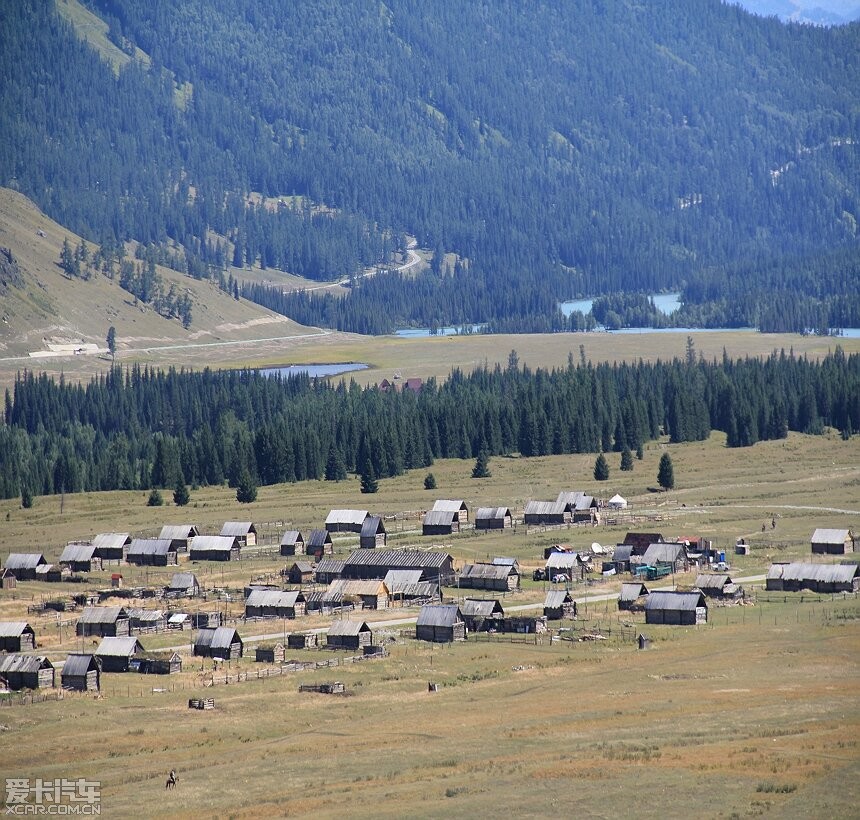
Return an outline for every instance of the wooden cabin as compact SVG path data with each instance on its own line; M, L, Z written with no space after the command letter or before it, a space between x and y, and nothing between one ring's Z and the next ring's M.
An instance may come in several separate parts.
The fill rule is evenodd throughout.
M372 631L365 621L338 620L333 622L326 635L326 644L327 648L358 650L373 643Z
M243 642L235 629L228 627L220 627L213 629L200 629L196 637L192 652L196 656L219 658L226 660L235 660L241 657L243 653Z
M132 540L129 533L120 533L111 532L107 533L100 533L93 537L92 543L96 548L96 555L104 561L113 561L120 562L124 560L126 551Z
M312 583L314 579L314 567L310 562L304 561L297 561L282 571L283 577L287 579L289 583L299 585Z
M568 590L551 590L546 593L543 611L544 617L548 620L556 620L569 619L573 617L576 611L576 606L573 598Z
M55 670L53 664L45 657L17 654L11 654L0 657L0 679L10 691L17 691L23 689L40 689L53 688L55 684Z
M37 567L47 565L47 562L42 553L11 553L8 557L5 563L5 571L15 577L16 581L37 580Z
M468 632L475 632L500 631L505 617L504 611L500 602L494 599L478 599L466 598L460 607L460 611Z
M438 582L432 581L421 581L422 570L390 570L383 580L390 593L392 603L399 602L403 605L410 605L437 602L441 602L441 595Z
M314 529L310 533L307 541L305 545L305 551L307 555L315 557L318 562L324 555L331 555L333 552L333 546L331 537L329 531L325 529Z
M640 559L631 558L631 570L637 565L660 566L668 567L673 572L679 572L684 571L690 566L685 544L669 542L650 544Z
M0 622L0 652L21 653L34 651L36 644L35 633L32 627L26 622Z
M69 689L79 691L91 691L96 692L100 691L100 681L101 671L99 662L93 654L71 653L67 657L61 672L61 685L63 689Z
M350 553L343 566L342 577L354 579L382 579L391 569L421 569L421 581L437 581L444 585L454 582L456 577L453 567L453 559L449 553L410 549L362 550L358 549Z
M645 601L646 624L685 625L697 625L707 623L707 603L704 595L699 591L689 592L663 591L649 593Z
M158 537L161 540L167 540L171 542L171 551L178 553L187 553L190 547L191 540L195 537L200 534L198 526L189 524L180 524L178 525L164 525Z
M280 555L285 556L292 556L305 554L305 544L304 539L300 531L296 530L288 530L282 535L280 543Z
M639 582L623 583L622 584L618 605L618 610L635 611L644 611L645 603L646 596L650 593L645 585Z
M465 501L459 499L455 500L447 499L440 499L435 501L432 510L450 512L454 514L454 518L459 524L463 524L469 522L469 512Z
M314 582L321 584L329 584L334 580L340 579L343 576L345 561L339 559L323 558L314 566Z
M329 586L326 597L331 600L338 599L341 604L351 604L354 608L365 609L385 609L389 606L390 593L383 580L378 579L364 580L339 579L332 582Z
M252 522L225 522L222 527L219 536L224 537L233 538L239 547L252 546L257 545L257 530Z
M572 522L572 515L569 504L562 502L540 501L528 501L524 509L524 521L526 525L552 526L568 524Z
M307 633L290 633L287 637L287 644L290 649L297 649L316 648L318 645L318 633L309 632Z
M604 570L613 569L619 574L631 571L631 561L634 549L633 545L620 544L615 546L611 560L608 562L604 562Z
M167 616L165 612L159 609L129 608L128 611L130 633L142 633L161 632L167 630Z
M177 597L197 597L200 593L200 584L195 574L188 572L179 572L173 574L169 583L165 589L166 596L174 598Z
M430 536L451 535L460 531L460 524L456 511L446 510L431 510L424 514L422 525L422 534L425 536Z
M306 608L305 598L301 591L259 590L254 590L247 596L245 603L245 618L287 618L292 619L305 614Z
M189 557L191 561L231 561L240 559L240 546L236 538L229 536L216 536L198 535L192 539L189 551Z
M223 622L223 613L219 610L213 611L201 611L192 613L192 629L213 629L221 626Z
M599 500L581 491L563 491L558 496L557 503L566 504L570 511L572 523L587 523L596 524L600 523Z
M466 626L460 608L454 604L428 604L421 607L416 625L416 639L432 642L450 642L466 639Z
M333 509L328 515L325 522L325 528L327 532L332 533L347 532L360 534L364 523L369 514L367 510Z
M173 548L173 541L166 539L133 539L127 550L126 559L128 564L140 566L172 566L178 564L177 553Z
M151 674L164 675L177 674L182 671L182 656L177 652L164 652L162 653L148 653L143 657L136 659L135 664L139 673L144 674Z
M192 619L190 614L182 612L172 612L167 619L167 628L170 630L180 630L178 631L190 630L192 625Z
M727 600L739 599L743 597L743 589L733 582L728 574L699 574L696 579L695 587L701 591L706 597Z
M520 575L515 566L478 563L464 565L458 576L458 586L462 589L482 589L496 591L510 591L518 589L520 585Z
M506 507L480 507L475 514L475 530L492 530L512 528L513 524L513 517L510 509Z
M60 557L58 562L62 567L66 567L72 572L90 572L102 569L102 561L96 554L96 547L91 544L83 544L69 543L64 549Z
M261 663L280 664L284 662L285 658L285 648L283 643L277 643L273 645L258 646L255 650L255 661Z
M665 539L662 534L658 533L637 532L629 531L626 534L622 544L632 547L632 554L641 556L651 544L658 543L663 543Z
M131 671L132 659L142 654L144 650L140 642L135 637L107 637L102 639L95 653L95 657L100 663L103 672L125 673Z
M17 580L14 574L4 567L0 569L0 589L6 590L15 589L17 586Z
M546 579L552 582L558 577L564 576L566 581L571 581L579 575L581 565L578 559L578 553L574 552L552 552L546 560L545 567L545 571Z
M793 562L788 564L774 563L768 571L766 579L766 590L771 591L810 591L822 593L855 592L860 591L860 565L855 563L845 564L819 564L799 562Z
M369 515L364 522L360 534L360 548L383 548L387 546L387 534L381 516Z
M817 528L814 532L811 539L811 550L813 554L848 554L855 552L855 537L850 529L837 529Z
M124 637L130 635L130 627L127 609L119 606L89 606L84 609L76 624L76 635L80 637Z

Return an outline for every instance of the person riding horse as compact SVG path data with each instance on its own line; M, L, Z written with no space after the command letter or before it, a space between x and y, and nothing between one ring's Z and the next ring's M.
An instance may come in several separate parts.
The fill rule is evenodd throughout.
M166 784L166 788L174 788L177 782L177 778L175 770L171 768Z

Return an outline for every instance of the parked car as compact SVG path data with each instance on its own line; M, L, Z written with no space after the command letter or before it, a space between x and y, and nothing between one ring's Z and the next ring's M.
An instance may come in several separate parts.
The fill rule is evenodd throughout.
M552 581L557 584L562 583L566 583L570 580L567 574L560 573L553 576Z

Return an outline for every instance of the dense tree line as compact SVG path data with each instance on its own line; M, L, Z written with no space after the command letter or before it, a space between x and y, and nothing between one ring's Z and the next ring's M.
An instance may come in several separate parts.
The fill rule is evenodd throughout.
M554 308L559 299L624 292L645 293L684 287L688 322L777 327L832 324L849 296L849 318L858 312L852 279L826 276L781 289L779 309L768 310L771 278L784 267L827 267L815 261L838 248L857 255L860 206L860 124L854 100L860 76L860 25L829 29L789 25L752 16L719 0L668 0L659 4L549 1L531 9L509 0L493 3L438 0L241 0L91 0L88 4L109 23L110 37L128 54L137 45L152 58L114 71L57 14L52 0L20 0L0 7L0 181L30 195L48 214L92 242L136 240L148 246L181 248L174 261L192 276L217 278L224 265L272 267L316 279L346 278L369 264L387 264L410 233L425 247L454 252L469 265L454 298L429 277L413 290L391 278L396 323L486 322L491 330L553 330L567 325ZM288 309L332 326L374 327L375 293L361 286L336 304L325 297L297 300ZM709 295L708 282L727 282Z
M838 350L818 363L783 353L761 360L696 361L692 354L684 361L609 365L573 364L558 370L519 368L514 354L507 368L479 369L468 375L456 371L442 384L431 379L417 396L410 391L392 392L340 382L336 386L304 376L270 378L251 371L159 372L142 368L116 369L82 386L24 372L5 397L4 425L0 426L0 496L11 498L25 489L38 494L110 489L173 488L180 484L265 484L320 478L339 479L348 470L378 479L430 465L435 458L481 458L517 452L526 457L549 454L640 451L643 443L667 432L673 442L705 439L713 428L726 431L730 447L786 436L790 429L814 434L831 425L849 435L860 428L860 356Z

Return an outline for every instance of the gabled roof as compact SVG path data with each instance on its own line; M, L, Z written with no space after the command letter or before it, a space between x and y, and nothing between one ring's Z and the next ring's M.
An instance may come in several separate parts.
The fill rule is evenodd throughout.
M612 558L612 562L622 562L629 561L633 553L634 545L621 544L615 546Z
M139 622L148 623L157 623L165 619L165 614L163 610L158 609L136 608L129 608L128 613L129 619L133 619Z
M78 620L79 623L115 623L117 620L128 617L128 612L124 607L118 606L92 606L84 608Z
M658 562L669 563L686 558L686 550L683 544L675 543L669 543L656 543L649 546L642 557L646 564L653 564Z
M585 497L585 493L582 491L561 491L556 499L557 503L562 503L571 507L571 510L581 498Z
M488 580L506 580L512 573L516 575L516 570L510 565L500 565L475 563L477 564L465 564L460 573L460 578L472 578Z
M195 585L199 587L199 582L194 574L189 572L178 572L173 574L168 588L173 589L184 590L193 588Z
M327 635L340 636L356 636L364 632L370 632L371 630L367 623L362 621L342 620L335 620L332 624L328 631Z
M578 553L574 553L552 552L546 562L545 569L563 569L568 570L578 567Z
M37 656L17 654L0 655L0 675L13 673L26 674L33 674L43 669L50 669L54 667L49 659L43 656Z
M451 510L430 510L424 515L423 522L423 526L451 526L457 516L457 511Z
M94 655L90 653L85 654L79 653L69 653L62 667L62 676L81 676L85 675L90 671L99 669L98 663Z
M814 532L811 538L811 543L838 544L844 544L851 534L850 530L846 529L817 528Z
M499 601L494 599L474 599L466 598L460 609L462 615L472 617L491 618L496 615L504 617L504 611Z
M41 553L10 553L5 563L5 567L12 570L23 569L33 569L37 566L47 564L46 560Z
M398 550L364 550L360 549L352 552L345 561L345 566L376 566L400 569L419 568L442 568L446 563L451 561L451 556L443 552L404 549Z
M342 573L346 562L343 560L323 557L315 566L314 571L318 574L337 574Z
M295 561L289 568L290 571L295 570L301 573L311 573L314 571L314 567L312 563L308 561Z
M386 531L381 516L369 515L364 521L361 528L360 537L364 538L369 537L373 537L378 534L384 534Z
M135 637L104 637L101 641L95 653L96 656L115 657L130 657L135 654L143 651L143 647Z
M571 603L573 600L569 592L565 590L552 590L547 593L545 598L544 607L549 608L557 608L562 606L566 603Z
M462 614L458 606L453 604L425 604L420 610L417 621L417 626L451 627L458 623L462 622Z
M92 542L95 547L99 549L114 549L123 547L131 542L131 538L129 533L118 533L111 532L107 533L100 533L93 537Z
M311 549L324 546L332 543L330 535L326 529L313 529L310 533L306 543L306 548Z
M340 579L331 582L328 588L328 592L332 594L339 594L344 598L355 597L389 595L389 590L384 581L378 579L362 580Z
M707 607L706 601L702 592L682 592L663 591L648 593L645 603L645 610L668 610L693 611L698 607Z
M419 583L422 575L422 570L418 569L416 570L396 569L387 572L383 581L392 594L403 592L411 586Z
M519 569L519 565L517 559L513 557L500 556L492 558L492 564L499 566L504 566L511 567L515 569Z
M178 525L164 525L161 530L159 537L160 539L175 540L180 540L193 537L199 535L198 526L190 524L180 524Z
M772 564L766 576L771 579L778 578L785 580L799 581L812 580L827 583L849 583L860 574L860 565L854 563L846 564L823 564L799 562L794 562L787 564Z
M297 603L304 603L305 599L303 593L299 591L261 590L252 590L245 601L246 606L250 606L294 608Z
M181 624L186 622L190 620L191 616L187 613L176 612L170 615L167 620L169 624Z
M0 638L10 638L19 637L25 633L35 634L33 629L27 622L0 622Z
M475 516L475 520L486 520L503 519L506 517L511 517L511 510L507 507L482 507L477 509Z
M332 509L325 520L325 525L334 524L344 524L361 525L369 514L367 510Z
M250 533L256 533L256 530L252 522L225 522L223 525L219 534L222 536L233 537L233 538L246 536Z
M525 504L524 515L561 515L570 508L566 502L539 501L530 501Z
M300 531L296 530L289 530L284 532L280 541L280 545L293 545L300 541L304 542Z
M660 543L664 541L662 534L658 533L627 532L624 539L623 544L641 548L645 548L652 543Z
M620 595L620 600L626 602L632 602L636 600L640 597L648 594L648 591L644 584L636 582L632 583L622 583Z
M217 551L230 552L236 545L235 536L224 536L198 535L191 540L190 547L191 551Z
M218 627L216 628L204 628L199 630L195 642L195 646L209 647L216 649L229 649L233 643L242 641L235 629L230 627Z
M696 579L695 586L700 589L722 589L727 585L733 584L728 574L698 574Z
M96 550L95 546L91 544L67 544L62 553L59 559L59 563L74 562L83 562L92 561Z
M160 539L133 539L128 549L128 556L144 555L159 556L166 556L169 552L173 551L171 545L172 543L170 539Z
M447 511L454 512L467 511L468 509L466 503L461 499L451 500L453 499L440 499L435 501L432 510L437 511Z

